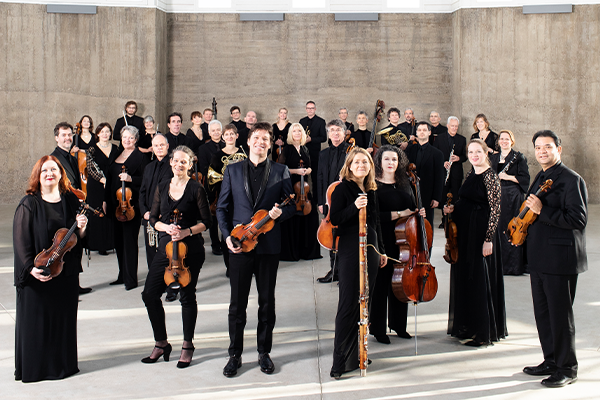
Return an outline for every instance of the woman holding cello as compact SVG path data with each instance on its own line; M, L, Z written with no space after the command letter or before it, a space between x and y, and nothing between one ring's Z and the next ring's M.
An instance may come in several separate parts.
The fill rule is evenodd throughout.
M359 368L358 348L359 292L359 209L367 207L367 242L373 246L381 253L385 253L379 220L379 212L376 193L377 187L373 162L368 152L361 148L356 148L348 154L340 174L342 181L334 190L331 197L330 213L331 223L338 228L339 239L337 261L339 268L339 296L335 327L333 363L330 376L337 379L345 373ZM371 293L376 280L377 270L388 262L385 255L380 256L370 246L367 250L369 291Z
M117 280L109 284L113 285L124 284L127 291L138 287L137 273L138 269L138 238L141 220L141 215L139 209L139 194L143 173L147 160L143 153L136 147L139 133L135 126L130 125L122 128L120 133L123 150L109 167L107 179L107 216L113 218L114 234L114 239L119 268L119 274Z
M383 145L374 156L375 175L377 182L377 195L383 242L388 255L394 259L399 259L399 248L396 244L395 225L399 218L408 216L414 213L415 204L411 194L411 190L406 173L406 168L409 162L404 152L394 145ZM401 338L410 339L411 335L406 330L408 304L397 299L392 290L392 278L395 262L388 260L387 264L378 272L374 289L371 295L370 332L379 343L389 344L390 340L386 333L386 323ZM425 216L424 208L420 213Z
M187 146L178 146L171 154L170 164L173 172L173 178L161 182L157 187L150 215L150 223L159 234L158 251L149 269L142 295L154 333L155 346L150 356L142 359L142 363L155 363L161 356L168 362L173 347L168 343L165 322L165 315L161 299L166 287L165 278L165 268L177 261L184 265L191 277L190 282L186 285L181 284L179 291L182 310L183 332L183 347L177 367L182 368L189 366L194 350L192 342L197 318L196 286L201 267L205 259L204 242L201 232L207 230L212 220L205 190L201 184L189 178L188 172L193 168L194 153ZM179 251L180 260L174 260L175 252L167 251L177 245L181 247L181 241L188 252L183 259L183 252ZM181 217L176 223L171 222L176 209Z
M21 200L16 210L13 223L14 279L17 294L16 307L15 352L15 379L24 382L63 379L78 372L77 355L77 341L78 275L81 269L82 246L79 240L73 249L63 256L64 263L62 272L53 278L42 275L42 269L34 268L34 260L39 253L52 247L54 234L61 228L69 228L77 223L76 235L78 239L85 235L87 219L84 215L78 215L79 199L69 190L70 185L64 169L54 156L43 156L33 167L26 196Z
M296 193L296 203L304 201L299 210L293 217L281 223L281 231L282 235L280 261L297 261L301 259L309 260L321 258L320 248L316 235L319 224L319 219L317 211L317 207L313 207L311 191L312 184L310 179L312 170L310 156L308 150L304 145L307 138L306 132L300 123L293 123L290 128L287 138L287 143L283 148L278 162L286 165L289 169L293 186ZM302 189L300 185L303 179L304 195L302 199Z
M464 340L463 344L476 347L488 345L507 336L503 278L499 240L497 234L498 223L500 216L501 188L498 177L491 167L487 154L488 146L480 139L472 139L468 145L468 158L473 167L459 190L459 198L455 205L444 206L444 214L453 212L453 219L457 226L458 238L458 262L451 265L450 282L450 296L448 334Z

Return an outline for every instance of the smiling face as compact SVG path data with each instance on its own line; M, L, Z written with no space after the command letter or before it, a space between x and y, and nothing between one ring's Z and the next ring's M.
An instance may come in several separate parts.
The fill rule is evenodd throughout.
M341 109L338 114L339 118L344 122L346 122L348 116L348 112L347 109Z
M241 114L240 110L236 109L231 113L232 120L237 122L238 121L240 120Z
M368 120L367 116L363 114L359 114L357 117L357 123L359 127L359 129L365 129L367 124Z
M399 123L400 117L398 113L396 112L391 112L389 115L389 120L393 125L397 125Z
M328 132L329 138L334 146L337 147L344 141L345 137L345 130L339 126L333 125L328 128Z
M476 124L478 131L483 131L487 130L488 126L484 119L483 118L479 118L476 120Z
M84 117L81 122L81 124L82 128L87 129L89 129L91 125L91 123L88 117Z
M292 140L293 140L295 144L300 144L300 143L302 139L302 131L300 126L299 125L295 125L292 130L291 134L292 136Z
M448 132L451 136L455 136L458 130L459 125L459 121L458 121L455 119L451 119L448 123L447 129L448 127Z
M61 178L61 174L60 169L55 161L49 160L43 164L41 168L40 179L40 184L41 188L45 191L55 188L58 184Z
M109 140L111 136L111 132L109 128L106 126L102 128L102 129L98 134L99 141L103 143L105 143Z
M316 112L316 105L313 103L309 103L306 106L307 117L312 118L315 116Z
M202 117L198 115L195 115L192 119L192 124L198 126L202 124Z
M171 158L170 162L170 166L171 165L174 176L182 177L187 176L188 171L192 168L192 161L186 153L182 151L178 151L173 154L172 160Z
M430 118L430 122L433 126L437 126L440 122L441 119L438 112L432 112L430 115L429 120Z
M370 164L369 160L367 156L361 153L357 153L352 161L350 165L350 170L355 178L361 181L367 176L370 171Z
M220 125L216 123L213 123L213 124L209 126L209 134L211 138L211 140L217 143L219 143L221 139L222 133L222 129Z
M410 122L409 123L414 119L414 115L412 110L408 109L406 111L405 109L404 115L406 122Z
M382 156L381 162L381 166L383 171L388 173L395 174L399 162L397 153L392 151L385 151Z
M180 117L178 116L171 116L169 120L169 123L167 124L169 129L172 134L177 135L180 133L182 122Z
M146 121L144 121L144 126L147 132L148 131L152 131L154 126L154 122L150 120Z
M160 161L161 160L168 154L168 147L169 147L167 139L163 136L162 135L158 135L153 138L152 143L152 148L154 153Z
M65 151L69 151L73 142L73 134L71 129L67 128L59 128L58 135L56 136L55 137L58 147Z
M257 120L256 112L250 111L246 114L245 120L246 124L248 127L252 127L256 124Z
M486 152L483 150L482 146L478 143L471 143L468 147L468 158L470 163L475 167L484 167L488 165L487 156Z
M510 150L513 145L510 135L506 132L502 132L499 137L498 139L498 143L501 149L506 151Z
M235 145L236 141L239 135L232 130L230 128L223 133L222 137L226 144L226 145L230 146Z
M287 115L288 113L286 109L280 109L278 115L278 117L280 121L284 121L287 120Z
M121 140L123 148L126 150L133 150L135 147L136 140L134 135L130 132L126 130L122 134Z
M207 111L204 111L203 116L205 122L208 123L213 119L213 112L209 110L205 110Z
M560 159L562 152L562 146L557 147L555 143L553 138L549 137L538 137L535 142L534 146L536 159L542 167L544 171L545 170L555 165Z
M250 152L262 159L262 158L266 157L268 152L271 147L271 136L268 131L259 129L253 132L252 134L248 139L248 144Z

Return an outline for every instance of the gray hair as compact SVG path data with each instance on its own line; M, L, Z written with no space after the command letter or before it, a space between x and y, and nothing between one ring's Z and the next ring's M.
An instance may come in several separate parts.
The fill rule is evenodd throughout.
M127 125L123 127L120 132L122 138L124 132L128 132L135 137L136 143L139 138L139 132L138 128L132 125Z
M144 117L144 123L149 122L155 123L153 122L155 122L154 118L150 115L148 115Z
M361 112L360 110L357 114L357 118L359 115L365 115L368 119L368 116L366 112L361 110Z
M223 130L222 123L220 121L216 120L211 120L208 125L208 129L210 130L210 126L214 124L218 124L221 129L222 130Z
M338 112L338 113L342 111L342 110L346 110L347 113L348 111L349 110L345 107L343 107L339 109Z
M189 157L190 161L190 163L193 163L195 156L194 152L188 147L184 145L178 145L170 154L170 159L173 159L175 153L178 152L183 152Z
M413 109L411 108L407 108L403 111L405 112L409 110L414 113Z
M152 140L153 143L155 139L158 138L162 137L168 145L168 140L166 136L163 134L159 132L156 132L153 137Z
M459 123L460 123L459 118L455 116L450 116L448 119L447 124L448 122L448 125L451 120L455 120Z
M327 133L329 133L329 128L333 126L337 126L343 129L344 133L345 132L347 128L343 121L339 119L333 119L326 125Z
M438 115L439 116L440 116L439 112L438 112L434 110L430 112L430 115L434 113Z

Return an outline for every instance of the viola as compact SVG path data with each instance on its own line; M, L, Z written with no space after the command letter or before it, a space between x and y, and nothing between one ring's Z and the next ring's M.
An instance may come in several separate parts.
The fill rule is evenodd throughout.
M520 212L516 217L512 218L508 225L507 229L505 233L510 243L516 246L522 245L526 241L528 227L537 219L537 215L527 207L524 201L520 208ZM540 187L535 194L537 196L548 191L552 187L553 181L548 178Z
M317 232L317 239L320 245L325 248L329 250L337 250L339 239L336 234L337 226L334 226L331 222L330 216L331 204L331 198L332 194L335 189L341 182L341 181L334 182L328 187L326 195L326 210L324 210L326 214L323 219L322 219Z
M452 214L450 213L443 217L444 228L446 239L445 249L444 260L450 264L453 264L457 263L459 254L458 252L457 229L456 223L452 219ZM452 194L448 192L446 206L450 206L453 198Z
M123 222L131 221L135 215L135 211L131 203L132 193L131 189L125 186L125 181L121 181L121 188L117 189L116 195L119 205L115 211L115 214L118 221ZM123 164L122 169L122 173L126 173L126 168Z
M167 286L173 289L178 289L187 286L191 280L191 274L184 261L187 253L187 245L181 241L173 241L173 240L166 244L165 250L169 263L167 267L165 267L164 280ZM176 225L178 224L181 217L181 214L178 209L174 209L172 217L172 223Z
M310 200L308 199L308 195L310 192L310 185L304 180L304 175L300 175L301 178L299 182L295 183L294 187L296 203L296 210L301 211L304 215L308 215L312 210L312 206ZM304 166L303 160L300 160L299 168L301 169L305 167Z
M70 229L62 228L58 229L53 238L51 248L42 250L34 259L34 266L42 270L42 275L47 276L56 277L62 272L64 263L63 259L64 255L76 245L77 241L77 236L73 235L78 225L76 220ZM87 211L91 211L102 218L104 215L101 211L91 208L87 203L81 202L77 215L84 215Z
M253 216L248 224L240 224L234 227L230 234L232 243L237 247L241 247L243 252L248 252L253 250L258 244L258 238L261 234L266 233L273 229L275 222L270 216L268 210L258 210ZM284 200L279 207L285 206L294 199L295 195L292 194Z
M374 142L376 132L376 128L378 123L381 119L385 109L385 104L383 100L377 100L375 113L373 121L373 127L371 133L370 139L367 148L373 148L372 157L375 155L376 149L380 146L377 146Z
M282 145L277 145L277 147L275 150L275 154L276 154L275 158L276 162L279 162L279 158L282 153ZM281 135L280 134L278 139L283 141L283 139Z
M204 178L202 173L198 172L198 160L197 156L195 156L193 161L194 163L194 171L191 176L191 179L196 181L204 185Z

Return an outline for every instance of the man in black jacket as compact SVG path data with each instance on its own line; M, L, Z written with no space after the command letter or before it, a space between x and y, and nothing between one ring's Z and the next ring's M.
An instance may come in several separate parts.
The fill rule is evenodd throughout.
M113 132L113 139L121 141L121 130L124 126L129 125L135 126L139 132L139 138L137 142L139 144L142 140L146 134L144 122L144 119L136 115L137 109L137 103L131 100L127 102L124 108L125 112L125 116L118 118L116 121Z
M319 211L325 215L327 214L326 205L326 196L328 187L334 182L338 181L340 172L344 164L347 150L350 145L345 140L346 127L343 121L336 119L329 122L326 127L331 145L327 148L321 151L319 155L319 169L317 173L317 202ZM335 252L330 250L330 271L324 276L316 280L321 283L327 283L338 280L337 275L337 269L335 268Z
M272 162L266 157L273 144L272 128L269 123L262 122L255 124L248 136L249 158L245 160L228 166L225 171L217 207L217 217L222 234L226 237L226 243L230 252L230 263L229 267L231 294L228 318L230 342L229 351L229 360L222 373L228 377L235 376L242 363L241 359L248 298L253 275L255 276L259 307L258 311L257 348L259 355L259 365L262 372L270 374L274 371L274 365L269 355L272 347L273 333L275 322L275 286L281 246L281 231L279 222L291 217L295 212L295 208L292 204L279 208L278 204L293 192L289 170L285 165ZM274 229L260 236L257 247L248 252L242 252L241 244L229 234L237 224L248 224L258 210L269 210L269 217L275 221Z
M584 180L561 162L561 141L551 130L538 131L533 138L536 159L542 167L529 190L529 195L525 203L533 213L537 214L537 218L528 229L527 249L535 317L538 334L544 357L544 362L537 366L523 368L525 373L538 376L551 375L540 382L547 387L561 387L577 381L578 365L575 349L575 331L573 307L578 274L587 270L587 261L585 237L585 229L587 222L587 189ZM550 179L553 186L546 192L538 196L534 194L542 184Z
M316 105L314 101L308 101L306 104L306 108L307 116L301 119L299 122L302 126L307 134L307 138L305 146L307 147L311 159L312 169L311 178L314 183L317 179L317 175L319 164L319 153L321 150L321 143L327 141L326 124L324 119L316 115ZM315 191L315 195L319 197L319 187Z
M182 119L182 115L177 112L172 112L168 117L167 121L168 121L167 125L169 130L170 131L164 135L168 140L170 152L174 150L180 145L184 145L191 148L192 146L191 140L185 134L181 133Z

